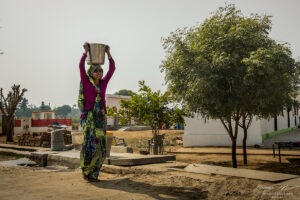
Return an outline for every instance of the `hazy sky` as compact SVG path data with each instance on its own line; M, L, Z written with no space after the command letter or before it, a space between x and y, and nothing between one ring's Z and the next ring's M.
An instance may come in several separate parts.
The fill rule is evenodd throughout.
M77 98L79 82L79 75L78 64L83 51L82 45L85 41L96 43L104 43L111 46L111 52L116 64L117 69L108 86L107 93L111 94L122 89L138 90L138 80L144 80L154 90L165 91L164 74L160 72L159 66L165 55L162 46L161 38L167 36L178 28L188 27L200 24L222 5L226 3L233 3L247 16L251 13L272 15L273 28L270 36L280 42L288 42L293 52L293 58L300 57L300 0L294 0L190 0L0 0L0 48L4 53L0 58L0 87L4 89L5 95L13 84L20 84L29 91L24 95L30 103L39 106L42 101L52 106L72 105L77 103ZM104 72L107 72L108 62L104 66Z

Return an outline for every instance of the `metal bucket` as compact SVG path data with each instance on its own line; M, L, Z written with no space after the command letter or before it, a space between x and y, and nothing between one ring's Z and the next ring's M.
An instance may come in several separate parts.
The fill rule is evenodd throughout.
M103 65L105 61L105 52L106 46L105 44L101 44L91 43L89 44L90 50L88 54L87 63L87 64L92 65L96 64Z

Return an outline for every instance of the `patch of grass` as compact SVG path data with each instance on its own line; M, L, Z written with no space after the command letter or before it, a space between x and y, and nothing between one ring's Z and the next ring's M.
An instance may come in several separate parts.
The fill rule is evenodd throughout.
M298 127L293 127L291 128L283 129L276 131L266 133L262 135L262 140L264 141L274 136L285 133L289 132L296 129Z

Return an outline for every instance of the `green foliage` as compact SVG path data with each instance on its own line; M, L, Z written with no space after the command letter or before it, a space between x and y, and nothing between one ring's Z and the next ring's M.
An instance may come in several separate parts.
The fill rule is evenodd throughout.
M262 140L264 141L268 139L277 135L278 135L290 132L293 130L297 129L297 127L293 127L291 128L283 129L276 131L269 132L264 134L263 136L262 134Z
M108 108L108 116L118 117L120 125L130 125L132 120L134 120L136 124L141 124L148 125L155 129L165 126L167 128L178 123L183 124L184 122L183 117L184 113L181 109L176 106L172 109L168 107L170 100L168 93L163 94L159 91L153 92L150 87L146 85L144 81L139 81L139 93L132 96L130 100L121 100L120 105L121 109L115 110Z
M167 53L167 58L162 63L161 68L166 74L165 78L170 92L193 112L201 113L203 117L207 118L220 119L228 122L232 120L239 119L243 113L250 109L255 113L265 116L270 114L279 113L283 108L293 92L292 84L295 72L295 64L288 47L284 44L278 44L268 36L271 26L270 16L265 16L251 15L251 17L245 17L233 5L229 5L221 8L210 18L206 20L202 25L178 30L169 37L163 40L163 45Z
M16 110L15 115L17 117L31 117L32 113L32 111L28 106L28 100L25 98L24 97Z
M135 95L132 99L133 103L132 107L135 109L134 116L137 119L144 122L148 125L155 129L156 128L160 127L164 121L164 118L168 116L166 105L168 104L167 99L159 92L161 91L153 92L150 87L146 85L144 81L140 81L139 84L139 95Z
M233 142L236 142L238 126L241 118L242 119L251 121L253 116L264 117L272 116L281 112L292 98L295 93L295 83L298 82L298 65L292 57L289 47L285 44L280 44L270 38L268 34L271 29L271 23L270 16L260 16L253 13L249 18L242 15L241 11L236 9L234 5L228 5L219 9L209 18L205 20L203 24L189 28L179 29L163 40L163 45L167 54L166 59L162 62L161 69L165 74L165 79L168 86L168 90L177 101L182 102L184 106L193 112L199 113L205 118L219 119L226 129Z
M135 95L137 93L134 93L134 92L130 90L122 89L123 90L118 90L120 91L113 93L116 95L131 96Z
M55 109L55 114L58 116L66 118L67 116L71 114L72 108L71 110L71 106L67 105L62 105L64 106L58 107Z

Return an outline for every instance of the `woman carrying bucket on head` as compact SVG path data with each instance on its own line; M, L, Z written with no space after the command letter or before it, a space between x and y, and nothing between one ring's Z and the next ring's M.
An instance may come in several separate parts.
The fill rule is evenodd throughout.
M110 52L110 47L106 45L84 43L83 47L85 51L82 56L79 65L81 82L78 100L78 106L81 111L80 121L83 131L83 140L82 149L80 153L80 166L82 170L83 178L89 181L98 181L98 177L103 163L106 157L106 141L105 137L106 133L106 109L105 94L107 85L115 70L115 64ZM103 70L100 64L104 64L104 58L106 52L109 62L109 70L103 78ZM96 58L93 54L94 49L92 45L98 45L100 56L98 55L100 61L93 62L92 57ZM89 52L89 59L88 63L90 66L86 73L85 66L85 62Z

